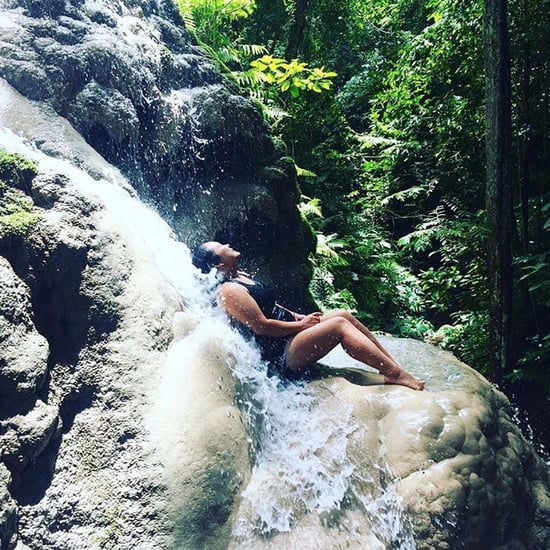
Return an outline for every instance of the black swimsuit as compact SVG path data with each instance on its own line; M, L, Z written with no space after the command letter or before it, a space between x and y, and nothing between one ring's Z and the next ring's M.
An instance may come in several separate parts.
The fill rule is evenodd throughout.
M268 363L270 367L270 375L274 370L280 375L284 374L286 357L285 356L285 350L288 339L285 337L271 337L254 334L250 329L240 322L236 322L237 327L242 334L249 338L253 338L257 343L261 349L262 359ZM276 318L273 312L275 304L275 294L259 281L254 281L250 283L233 279L225 282L240 284L248 290L252 298L256 301L262 312L268 318Z

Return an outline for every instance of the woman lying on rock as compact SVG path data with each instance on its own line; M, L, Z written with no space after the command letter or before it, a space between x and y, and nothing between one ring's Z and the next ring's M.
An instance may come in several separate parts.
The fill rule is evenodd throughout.
M274 296L263 284L252 279L237 269L241 254L229 245L211 241L199 246L193 254L193 264L204 273L208 273L215 267L222 280L218 292L218 301L232 321L237 323L241 331L252 333L262 352L263 359L276 366L280 376L296 379L309 367L339 344L353 358L376 369L384 376L385 384L398 384L417 390L424 390L424 382L417 379L400 367L372 333L349 312L340 310L327 313L314 312L306 315L291 312L291 320L279 320L274 313Z

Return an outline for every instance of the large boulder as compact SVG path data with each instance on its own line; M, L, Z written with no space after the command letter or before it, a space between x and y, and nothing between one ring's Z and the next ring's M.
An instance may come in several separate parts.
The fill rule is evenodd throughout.
M17 535L20 542L34 548L94 547L114 543L127 547L135 540L161 548L169 536L166 489L158 461L153 455L144 416L148 401L147 388L172 337L172 317L180 308L180 297L158 269L159 256L153 245L143 248L143 242L153 237L146 231L160 232L167 241L175 245L168 227L121 187L103 180L99 183L80 171L75 178L50 171L40 173L31 183L30 195L39 221L27 233L4 236L0 241L1 265L7 284L3 312L13 323L11 338L18 336L19 353L4 353L6 386L17 389L25 405L4 407L0 425L0 458L12 475L3 486L1 548L10 548ZM157 221L158 229L145 225L148 215ZM123 510L124 521L119 521L117 510ZM41 344L33 355L35 340ZM12 527L19 516L17 531Z
M355 411L374 445L361 450L358 458L363 460L378 449L382 449L406 515L411 518L416 548L546 548L550 543L550 482L548 466L537 454L513 420L516 413L507 398L476 371L458 361L453 355L417 341L388 339L387 344L400 362L427 381L426 391L419 393L397 388L371 387L367 396L359 387L346 385L341 398L355 401Z
M426 390L419 393L403 387L383 385L382 377L372 371L360 376L354 369L361 367L338 347L325 359L324 379L278 391L261 403L262 413L270 417L272 430L279 432L274 443L270 434L264 434L260 452L237 516L231 548L275 549L280 548L351 548L484 549L547 548L550 544L550 480L548 466L513 423L514 411L507 398L478 373L449 354L418 341L380 337L388 350L414 374L426 381ZM281 413L275 401L285 403L293 418ZM294 407L305 393L310 397L305 407Z

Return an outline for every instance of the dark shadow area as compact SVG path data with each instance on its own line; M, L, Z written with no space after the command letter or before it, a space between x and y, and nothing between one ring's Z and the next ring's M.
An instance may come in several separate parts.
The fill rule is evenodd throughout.
M12 472L12 485L11 492L12 496L17 502L21 506L37 504L43 498L53 479L59 450L62 439L61 437L55 437L42 453L28 465L25 469L20 472Z
M91 322L89 313L92 305L91 299L81 293L82 274L87 265L88 248L84 246L71 248L57 243L48 250L39 250L19 236L0 242L0 254L6 258L19 278L30 287L33 309L33 318L37 331L47 339L50 349L50 362L75 363L79 352L85 345Z
M60 415L63 421L62 432L64 434L68 433L73 426L74 420L79 413L91 407L95 396L95 388L91 386L84 386L80 388L76 397L65 400L60 407Z
M96 390L90 386L84 386L79 391L78 396L63 403L60 408L60 415L62 419L62 428L61 433L58 437L54 437L42 453L20 472L16 471L12 472L12 495L19 505L34 505L41 501L52 482L55 473L58 456L63 434L68 433L72 427L77 414L91 406Z
M307 382L324 379L340 377L345 379L351 383L362 386L376 386L385 384L383 376L379 374L362 369L358 367L346 367L342 368L332 367L319 363L316 364L299 373L295 374L287 370L282 378L286 382Z
M539 455L546 461L550 461L550 426L548 422L548 418L550 409L550 398L547 394L545 386L541 383L528 382L519 383L513 390L507 393L516 413L515 420L527 440L531 442Z

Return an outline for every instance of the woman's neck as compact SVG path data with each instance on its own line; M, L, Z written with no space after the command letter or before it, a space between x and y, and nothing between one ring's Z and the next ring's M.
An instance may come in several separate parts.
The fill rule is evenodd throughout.
M232 272L228 272L224 273L224 279L227 280L239 280L250 284L256 282L245 272L239 271L236 271Z
M236 278L240 280L248 283L255 284L256 282L251 276L244 272L238 272L237 276L233 278Z

